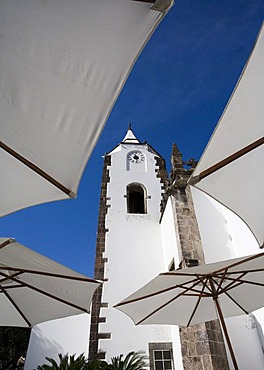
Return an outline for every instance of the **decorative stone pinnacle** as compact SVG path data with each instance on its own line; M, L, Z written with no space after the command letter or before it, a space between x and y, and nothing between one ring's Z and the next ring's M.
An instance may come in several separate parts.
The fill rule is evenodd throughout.
M177 169L183 168L182 154L181 153L178 148L176 144L173 144L172 147L172 153L171 158L172 170L175 171Z
M172 154L179 154L180 152L176 144L174 142L172 145Z

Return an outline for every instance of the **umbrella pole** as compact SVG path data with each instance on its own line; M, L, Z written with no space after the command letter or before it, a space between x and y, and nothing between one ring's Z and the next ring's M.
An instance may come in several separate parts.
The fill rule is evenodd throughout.
M235 370L239 370L237 362L235 356L232 346L227 329L224 319L222 311L220 305L218 301L218 297L217 296L214 300L221 324L223 330L228 346L229 350L234 366Z

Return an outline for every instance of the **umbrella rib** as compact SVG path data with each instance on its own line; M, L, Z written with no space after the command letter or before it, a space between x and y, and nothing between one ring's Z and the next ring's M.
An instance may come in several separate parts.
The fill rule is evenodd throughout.
M233 271L230 272L229 270L228 275L233 275L246 273L247 274L249 273L260 272L264 271L264 267L262 268L258 268L247 270L235 271L231 272Z
M17 305L10 296L5 290L3 287L0 287L0 289L11 303L15 308L18 312L28 325L29 327L33 327L32 326L28 319L27 318Z
M157 0L131 0L134 1L148 3L153 3Z
M17 267L7 266L0 266L0 271L3 270L13 270L17 272L24 273L29 273L37 275L47 276L51 277L62 278L72 280L82 281L84 282L99 283L95 280L90 278L74 276L70 276L66 275L53 273L49 272L33 270L29 269L22 269Z
M10 244L14 242L16 242L16 240L12 238L9 238L9 239L0 244L0 249L1 249Z
M77 196L72 191L67 188L62 184L48 174L40 168L30 161L11 148L1 141L0 142L0 147L12 156L39 175L46 180L63 192L71 198L75 198Z
M233 299L232 298L227 291L230 290L234 289L239 286L243 284L243 283L244 282L235 280L234 282L228 285L229 286L221 289L223 290L216 290L217 297L219 297L219 295L224 294L226 295L235 303L246 313L248 313ZM213 277L212 279L213 283L219 287L222 288L219 285L219 284Z
M264 144L264 137L263 137L236 152L217 163L203 171L198 175L198 179L195 181L195 177L193 180L196 182L193 183L195 184L201 180L215 172L220 169L231 163L237 159Z
M196 289L193 288L198 285L201 282L204 286L204 280L208 277L203 277L203 278L198 275L197 274L196 278L188 282L187 284L193 283L197 281L197 279L200 280L196 283L192 285L194 286L188 287L190 286L186 286L186 283L180 284L177 285L177 288L181 288L191 292L198 293L196 294L185 294L185 293L182 295L189 296L195 296L202 294L204 297L205 296L211 296L207 293L202 293L203 291ZM207 287L207 288L211 289L208 287Z
M193 273L189 272L190 273L186 272L180 271L176 270L178 271L171 272L173 271L161 273L158 275L163 276L187 276L191 277L189 276L195 276L196 278L197 274L192 272Z
M204 283L205 278L206 280L207 283L208 281L208 280L211 276L212 275L207 275L201 276L197 275L197 277L203 285ZM209 290L210 294L208 295L208 293L204 293L206 294L209 296L211 296L213 293L212 289L210 285L207 285L207 289Z
M131 303L146 299L166 292L177 288L180 285L176 285L176 286L171 287L155 292L139 297L128 300L126 300L115 305L114 307L118 307ZM264 256L264 253L260 253L260 254L248 257L241 261L231 264L227 267L219 269L214 272L214 275L216 275L222 271L224 270L226 274L226 269L231 268L237 266L246 262L248 262L257 258L262 257ZM189 277L193 275L189 272L178 271L174 272L169 272L161 273L160 276L187 276ZM264 269L256 269L254 270L250 270L247 272L261 271ZM241 272L229 272L228 270L228 276L230 276L230 274L236 274ZM195 274L195 277L201 280L202 282L201 276L200 278L199 274ZM188 282L190 283L195 281L196 279L195 279ZM230 277L226 277L226 279L230 279ZM209 285L207 289L210 289ZM187 290L186 291L181 294L184 294ZM218 283L217 286L219 287Z
M198 294L184 293L183 294L184 296L193 297L201 296L202 298L206 298L211 297L211 294L206 293L202 293L197 291Z
M50 293L46 292L43 290L33 286L33 285L20 281L15 278L13 278L13 280L22 286L25 287L29 288L37 292L47 296L50 298L51 298L64 304L68 305L72 307L80 310L84 312L88 312L89 311L75 304L58 297L57 297Z
M220 269L213 272L215 274L219 273L224 270L232 268L240 265L255 259L257 258L264 257L264 252L263 252L256 255L250 256L240 261L236 262L233 263L225 267ZM239 271L229 272L228 270L228 274L233 274L242 273L246 271ZM260 272L262 270L261 268ZM250 270L249 271L250 273Z
M220 291L217 288L216 293L216 294L218 298L220 294L224 294L238 306L244 313L249 314L234 298L230 295L227 291L235 288L243 284L243 281L237 280L241 278L241 277L236 278L238 279L234 279L234 281ZM219 284L216 280L212 278L213 283L217 285L219 289L220 288L221 288ZM243 276L247 273L243 273L245 274L240 274Z
M238 306L245 314L249 314L249 312L242 307L231 295L231 294L227 292L243 284L249 284L264 287L264 284L255 282L248 281L243 279L243 280L240 279L248 273L246 272L242 273L241 272L240 276L234 279L230 278L229 276L224 279L229 280L233 281L225 287L221 289L221 281L219 284L212 276L212 282L213 280L214 284L218 286L217 291L216 289L217 298L220 294L224 294Z
M240 284L238 285L245 284L253 285L257 286L264 287L264 283L260 283L252 281L244 280L245 279L241 280L238 280L234 279L233 284L237 283L236 282ZM228 287L232 284L231 282L228 286L223 289L223 292L225 292L225 290L230 290L234 287L233 286L230 288ZM227 279L232 280L232 278L229 278ZM237 286L236 284L235 288Z
M218 276L216 275L212 276L212 277L214 280L215 285L219 286L218 287L216 293L219 294L220 294L225 291L230 290L242 284L241 277L245 276L247 272L245 272L241 273L239 277L238 277L234 279L228 277L230 276L226 276L226 272L228 271L225 271L225 273L222 277L220 283L219 283L214 279ZM224 280L225 279L226 280L231 280L231 281L228 285L223 288L222 289L222 284ZM224 275L224 279L223 280L223 277Z
M208 277L207 280L206 278L204 282L203 280L203 287L201 291L201 294L199 296L194 308L189 320L187 324L187 326L188 328L197 310L199 305L202 298L203 293L205 288L206 288L206 283L207 285Z
M11 286L8 285L4 287L5 291L12 289L23 288L23 286L21 285ZM1 284L0 286L0 290L2 288ZM1 290L0 293L1 295Z
M228 288L226 287L222 289L219 293L219 295L221 294L225 294L225 293L238 287L241 285L243 285L243 282L241 281L237 282L239 281L235 282L231 285L231 283Z
M224 293L229 299L233 301L233 303L235 303L245 314L249 314L249 312L242 307L230 294L231 293L224 292Z
M236 262L233 263L229 265L214 271L213 274L221 273L224 269L224 271L226 270L240 265L255 259L257 258L264 257L264 252L263 252L256 255L250 256L240 261ZM193 273L180 271L177 271L173 272L166 272L159 275L170 276L189 276L193 275L198 276L198 273ZM236 271L232 272L228 271L228 274L236 274L246 272L244 271ZM249 271L247 272L262 271L264 270L264 268L262 268L260 269L247 270ZM207 275L211 275L209 272Z
M219 283L218 285L217 283L218 286L216 290L216 294L219 294L219 292L224 281L226 277L227 272L227 268L225 271L224 269L224 272L221 277L221 279Z
M146 299L146 298L150 298L157 295L165 293L171 290L177 289L178 288L182 286L178 285L174 285L174 286L150 293L143 296L142 296L128 300L126 300L115 305L113 306L116 307L120 307L120 306ZM189 282L190 283L192 283L196 281L198 279L194 279ZM186 291L191 288L183 288L187 290ZM198 284L199 283L192 285L194 286ZM162 275L164 274L159 274Z
M169 300L169 301L160 306L150 313L145 317L138 322L137 325L141 324L144 321L154 314L159 311L166 306L177 299L178 298L183 295L195 286L199 284L201 281L204 285L203 279L201 277L197 276L198 280L199 279L193 286L189 288L185 288L185 290ZM124 304L131 303L127 301L123 303ZM122 303L120 304L119 304L115 307L122 305ZM180 286L178 285L174 287L177 288ZM203 285L203 289L207 286ZM152 293L152 295L156 295L154 294ZM141 297L140 297L141 299L143 298ZM134 301L132 300L131 300L132 302ZM208 289L208 286L207 287Z
M22 274L22 272L15 272L14 274L10 274L10 275L4 273L0 271L0 276L1 274L4 278L0 280L0 286L7 280L13 280L13 276L14 277L18 276Z
M136 325L140 324L148 318L165 307L166 306L178 298L186 293L189 289L190 288L185 288L185 291L182 292L178 294L174 297L156 309L149 314L138 322ZM198 281L194 286L200 283ZM175 288L179 287L180 286L175 286ZM121 304L116 305L118 306Z
M181 293L180 293L174 297L156 309L149 314L138 322L136 325L139 325L140 324L154 314L159 311L172 302L176 299L180 297L183 294Z

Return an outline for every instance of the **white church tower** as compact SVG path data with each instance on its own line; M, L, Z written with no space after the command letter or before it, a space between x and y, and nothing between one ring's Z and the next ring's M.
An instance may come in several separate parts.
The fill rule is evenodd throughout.
M104 358L108 361L112 357L135 351L144 350L149 357L151 369L174 369L173 358L181 356L177 328L172 326L135 326L131 319L113 307L117 303L142 286L159 273L168 269L164 262L164 253L162 246L160 223L160 206L166 175L165 162L157 152L146 142L142 143L135 136L129 124L127 134L119 145L105 155L101 191L96 253L95 278L99 279L104 281L102 288L97 291L94 297L91 322L90 344L89 348L90 358ZM155 361L157 366L153 366Z

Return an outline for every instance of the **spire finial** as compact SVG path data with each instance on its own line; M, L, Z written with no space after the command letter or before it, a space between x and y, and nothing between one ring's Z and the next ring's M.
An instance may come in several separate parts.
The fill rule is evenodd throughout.
M133 132L131 127L132 127L131 123L128 124L128 129L126 134L123 140L122 139L122 143L126 142L127 143L140 143L138 139L135 136Z

